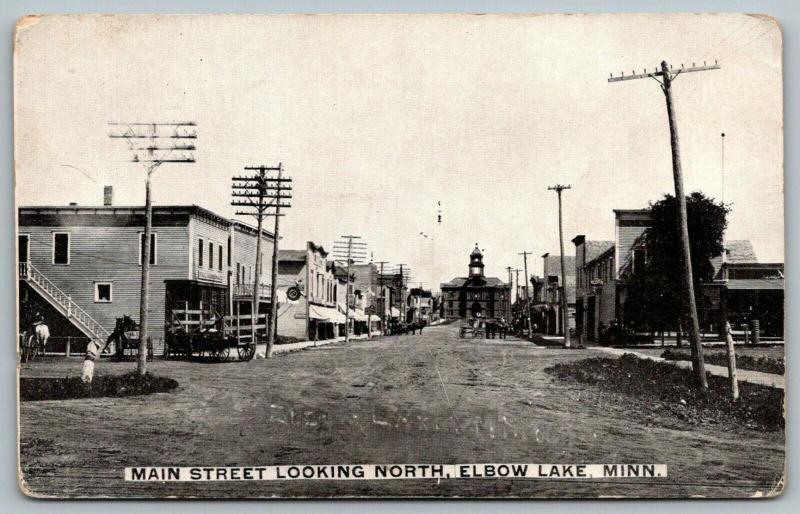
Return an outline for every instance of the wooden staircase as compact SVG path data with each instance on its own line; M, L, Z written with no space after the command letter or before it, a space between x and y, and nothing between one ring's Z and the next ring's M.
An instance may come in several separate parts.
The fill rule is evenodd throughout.
M47 301L88 337L103 346L110 332L95 320L65 293L29 263L19 263L19 279L25 281L43 298Z

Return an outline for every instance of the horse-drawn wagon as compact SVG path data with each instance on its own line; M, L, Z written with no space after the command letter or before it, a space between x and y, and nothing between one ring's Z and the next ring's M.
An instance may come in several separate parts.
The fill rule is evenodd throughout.
M485 337L486 331L485 323L483 320L476 318L469 318L460 328L459 337L463 339L468 337L477 338Z
M174 357L190 359L197 358L209 358L222 362L226 361L231 357L232 349L236 350L239 360L249 361L255 356L256 344L232 332L225 324L224 318L212 312L212 316L206 320L200 320L199 324L187 324L173 312L173 321L166 333L164 351L164 357Z

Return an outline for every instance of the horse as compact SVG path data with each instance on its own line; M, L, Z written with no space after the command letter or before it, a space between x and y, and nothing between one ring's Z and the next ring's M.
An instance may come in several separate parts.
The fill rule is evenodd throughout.
M115 328L102 345L96 341L90 341L88 344L81 377L84 383L91 383L93 376L95 359L113 342L115 343L117 358L121 358L124 354L124 350L131 343L126 334L128 332L138 330L138 325L133 319L124 314L121 318L117 318Z
M39 353L44 354L47 341L50 337L49 328L43 321L37 321L33 323L33 333L29 336L25 342L26 344L23 350L22 361L26 362L34 359Z

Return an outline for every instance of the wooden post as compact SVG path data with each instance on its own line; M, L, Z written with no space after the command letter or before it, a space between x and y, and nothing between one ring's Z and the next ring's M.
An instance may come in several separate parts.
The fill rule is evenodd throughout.
M735 402L739 399L738 383L736 369L736 360L734 343L731 331L730 323L726 321L725 326L726 344L728 360L728 370L729 374L732 400Z
M71 336L67 336L65 352L65 357L70 357L71 349Z
M240 323L240 302L235 302L236 318L236 330L237 344L241 342Z
M681 258L683 266L683 285L689 334L693 365L693 369L697 383L703 390L708 388L703 357L694 287L686 205L686 198L684 192L678 133L671 91L672 75L666 61L662 61L661 65L663 76L663 90L665 95L670 133L675 194L677 205L679 229L681 236Z

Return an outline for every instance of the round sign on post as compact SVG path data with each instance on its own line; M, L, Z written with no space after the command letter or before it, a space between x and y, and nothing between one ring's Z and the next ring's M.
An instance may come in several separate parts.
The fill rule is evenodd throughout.
M301 295L301 293L298 287L294 286L289 288L288 287L286 294L288 300L292 301L296 301L300 299Z

